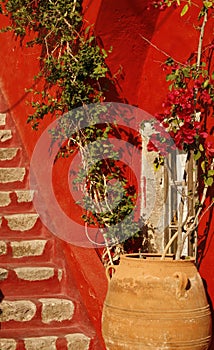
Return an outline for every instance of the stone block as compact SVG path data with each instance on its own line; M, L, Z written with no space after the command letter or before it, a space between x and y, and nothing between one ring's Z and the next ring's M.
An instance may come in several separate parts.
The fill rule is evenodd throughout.
M0 126L5 126L6 122L6 114L4 113L0 113Z
M17 198L17 202L20 203L24 203L31 202L33 201L34 191L32 190L19 190L15 191Z
M21 241L14 241L10 243L12 250L12 256L15 258L21 258L27 256L39 256L43 254L47 240L23 240Z
M56 350L56 343L57 337L53 336L44 336L44 337L26 338L24 339L25 349L26 350Z
M18 267L20 268L15 268L14 270L18 278L22 280L31 281L47 280L54 276L54 268L50 267Z
M3 300L1 304L1 307L2 313L0 316L0 322L5 322L13 320L13 321L24 322L30 321L35 315L36 313L36 305L32 302L28 300L19 300L13 301Z
M27 213L25 214L17 214L5 215L4 217L7 221L9 228L14 231L25 231L29 230L33 228L39 216L38 214L34 213Z
M4 269L5 268L0 268L0 281L2 281L6 279L7 279L8 275L8 270Z
M7 252L7 245L5 241L0 241L0 255L5 255Z
M11 202L10 193L12 193L8 191L8 192L1 191L0 194L0 207L4 207L8 206Z
M26 169L25 168L21 168L15 167L17 168L0 168L0 183L4 184L5 183L10 183L18 181L21 182L23 181L26 173Z
M53 321L61 322L67 320L71 320L73 316L74 310L74 305L72 301L67 299L53 298L43 298L38 300L42 303L42 322L47 324Z
M0 148L0 160L2 161L11 160L15 158L19 149L20 148Z
M65 336L66 340L67 340L67 344L68 350L88 350L89 348L90 342L90 338L89 338L83 334L79 333L74 333L76 334L69 334Z
M13 339L5 338L1 338L0 341L0 349L3 350L16 350L16 341Z
M7 130L3 129L5 130L0 130L0 142L2 142L2 143L11 139L12 137L12 132L11 130Z

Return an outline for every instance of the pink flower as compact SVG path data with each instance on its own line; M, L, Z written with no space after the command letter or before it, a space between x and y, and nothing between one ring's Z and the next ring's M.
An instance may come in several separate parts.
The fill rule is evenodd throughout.
M213 142L208 141L205 143L206 151L206 155L209 157L213 158L214 156L214 146Z
M202 138L206 139L208 137L208 133L206 132L200 132L199 134Z

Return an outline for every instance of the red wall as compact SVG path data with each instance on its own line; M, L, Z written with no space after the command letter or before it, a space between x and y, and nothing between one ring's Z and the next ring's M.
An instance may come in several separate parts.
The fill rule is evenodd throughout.
M116 81L116 85L110 89L106 96L108 101L122 101L139 107L152 114L160 110L162 100L166 93L165 73L160 65L166 60L166 53L179 61L187 59L192 51L196 51L197 39L196 32L193 27L193 23L196 17L194 6L184 19L180 18L178 10L168 10L161 13L157 10L147 11L147 1L137 0L110 0L106 1L96 0L84 0L83 5L85 16L91 23L95 23L95 28L101 44L108 50L113 45L113 50L107 60L112 76ZM26 118L30 108L25 105L27 97L24 91L26 87L30 87L33 81L32 76L37 73L39 52L36 48L26 49L24 44L20 47L19 42L14 39L12 34L0 34L0 83L0 88L3 92L10 110L30 157L39 136L49 122L48 118L41 125L39 132L32 131L30 126L26 124ZM214 303L214 275L212 271L214 260L214 249L213 232L214 222L213 215L208 225L207 220L211 218L209 212L200 227L200 233L203 237L204 248L200 271L206 282L211 299ZM208 41L212 33L212 25L207 27L204 41ZM83 267L89 257L86 253L79 261ZM99 286L100 282L95 274L90 282ZM102 290L100 297L102 299L106 288L106 284ZM1 15L0 20L2 24L5 20ZM96 269L96 259L94 259L94 269ZM152 45L147 42L152 41ZM141 38L145 37L148 41Z
M116 74L118 69L122 66L121 75L118 75L118 81L117 89L118 97L132 105L136 105L146 111L152 114L161 110L161 104L166 94L167 88L165 80L165 73L162 69L162 64L166 59L168 55L179 61L183 62L189 57L191 53L197 51L198 39L198 34L194 27L193 23L196 23L198 10L193 6L185 17L181 18L179 14L180 10L169 9L162 12L154 9L150 11L147 10L148 1L135 0L131 2L128 0L108 0L101 3L96 23L96 31L102 42L105 48L113 46L113 53L109 55L108 62L112 74ZM214 218L213 209L207 212L204 216L199 227L200 244L199 248L200 260L200 272L207 285L208 293L214 303L214 276L213 272L214 254ZM213 37L213 19L206 26L204 38L204 44L210 43ZM214 125L213 118L208 121L210 131ZM213 198L213 191L209 194L209 198ZM211 202L209 199L207 205ZM142 38L143 36L147 41ZM148 43L149 40L152 44Z

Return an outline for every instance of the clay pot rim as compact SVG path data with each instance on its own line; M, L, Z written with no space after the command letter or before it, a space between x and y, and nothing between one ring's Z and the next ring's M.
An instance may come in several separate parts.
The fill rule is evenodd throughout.
M179 260L175 260L175 255L173 254L167 254L165 258L166 259L161 260L161 256L163 256L159 253L129 253L131 254L127 254L121 255L121 257L120 258L127 261L140 261L145 262L147 261L155 263L179 263L185 264L186 263L195 263L195 259L194 257L190 257L182 258Z

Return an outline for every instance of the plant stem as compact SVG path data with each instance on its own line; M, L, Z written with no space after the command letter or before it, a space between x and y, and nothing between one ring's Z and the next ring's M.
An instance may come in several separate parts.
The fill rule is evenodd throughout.
M178 228L177 245L176 256L176 260L179 260L181 256L183 248L182 231L183 233L182 227L183 229L183 224L184 206L184 199L185 189L183 185L181 199L180 201L179 208Z
M140 34L140 37L145 41L148 43L155 49L161 53L168 58L171 58L171 56L167 53L154 44L148 39L147 38ZM173 58L173 61L177 63L182 66L184 66L186 65L182 63Z
M204 13L203 22L200 30L200 34L199 38L197 54L197 62L196 67L197 65L197 71L200 67L201 61L202 47L204 34L205 28L207 22L208 16L208 10L206 9L205 8Z

